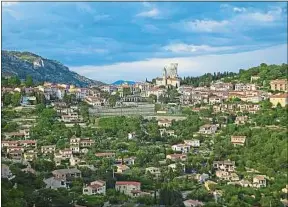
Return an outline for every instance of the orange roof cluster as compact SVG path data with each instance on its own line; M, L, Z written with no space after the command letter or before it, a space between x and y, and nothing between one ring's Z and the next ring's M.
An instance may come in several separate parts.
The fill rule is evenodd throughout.
M271 95L270 98L288 98L288 94L286 93L281 93L283 94L279 94Z

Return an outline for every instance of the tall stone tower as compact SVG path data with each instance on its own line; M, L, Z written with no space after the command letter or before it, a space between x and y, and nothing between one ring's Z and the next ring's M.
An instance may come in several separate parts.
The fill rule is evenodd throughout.
M167 84L167 72L166 67L164 67L162 77L163 75L163 85L166 86Z
M165 67L165 68L167 72L167 76L170 78L177 78L178 76L177 70L178 66L178 63L170 63L170 64Z

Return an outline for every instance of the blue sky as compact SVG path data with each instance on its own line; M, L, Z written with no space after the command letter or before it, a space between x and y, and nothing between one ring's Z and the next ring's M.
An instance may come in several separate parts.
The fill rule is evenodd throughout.
M170 62L179 62L179 75L200 75L206 72L223 71L237 71L241 68L245 68L258 65L262 62L271 63L280 63L287 62L287 7L285 2L242 2L112 2L9 2L2 4L2 49L28 51L38 54L44 57L57 60L68 66L72 70L93 79L110 82L120 79L133 80L139 81L161 75L161 69Z

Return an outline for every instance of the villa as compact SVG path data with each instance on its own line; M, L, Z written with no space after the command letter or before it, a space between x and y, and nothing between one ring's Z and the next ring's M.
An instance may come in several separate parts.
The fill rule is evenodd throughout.
M86 195L93 195L100 194L105 195L106 193L106 182L101 180L97 180L90 183L90 184L83 188L83 194Z

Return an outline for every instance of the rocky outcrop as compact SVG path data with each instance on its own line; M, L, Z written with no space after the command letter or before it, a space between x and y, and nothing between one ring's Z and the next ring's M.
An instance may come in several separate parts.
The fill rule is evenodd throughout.
M93 80L80 75L74 72L69 70L70 69L57 61L44 58L35 54L28 52L6 51L2 51L2 68L1 70L2 76L11 76L18 75L21 79L25 79L27 75L32 76L33 80L37 82L46 81L56 83L60 83L71 84L82 87L86 87L90 85L102 85L102 82Z

